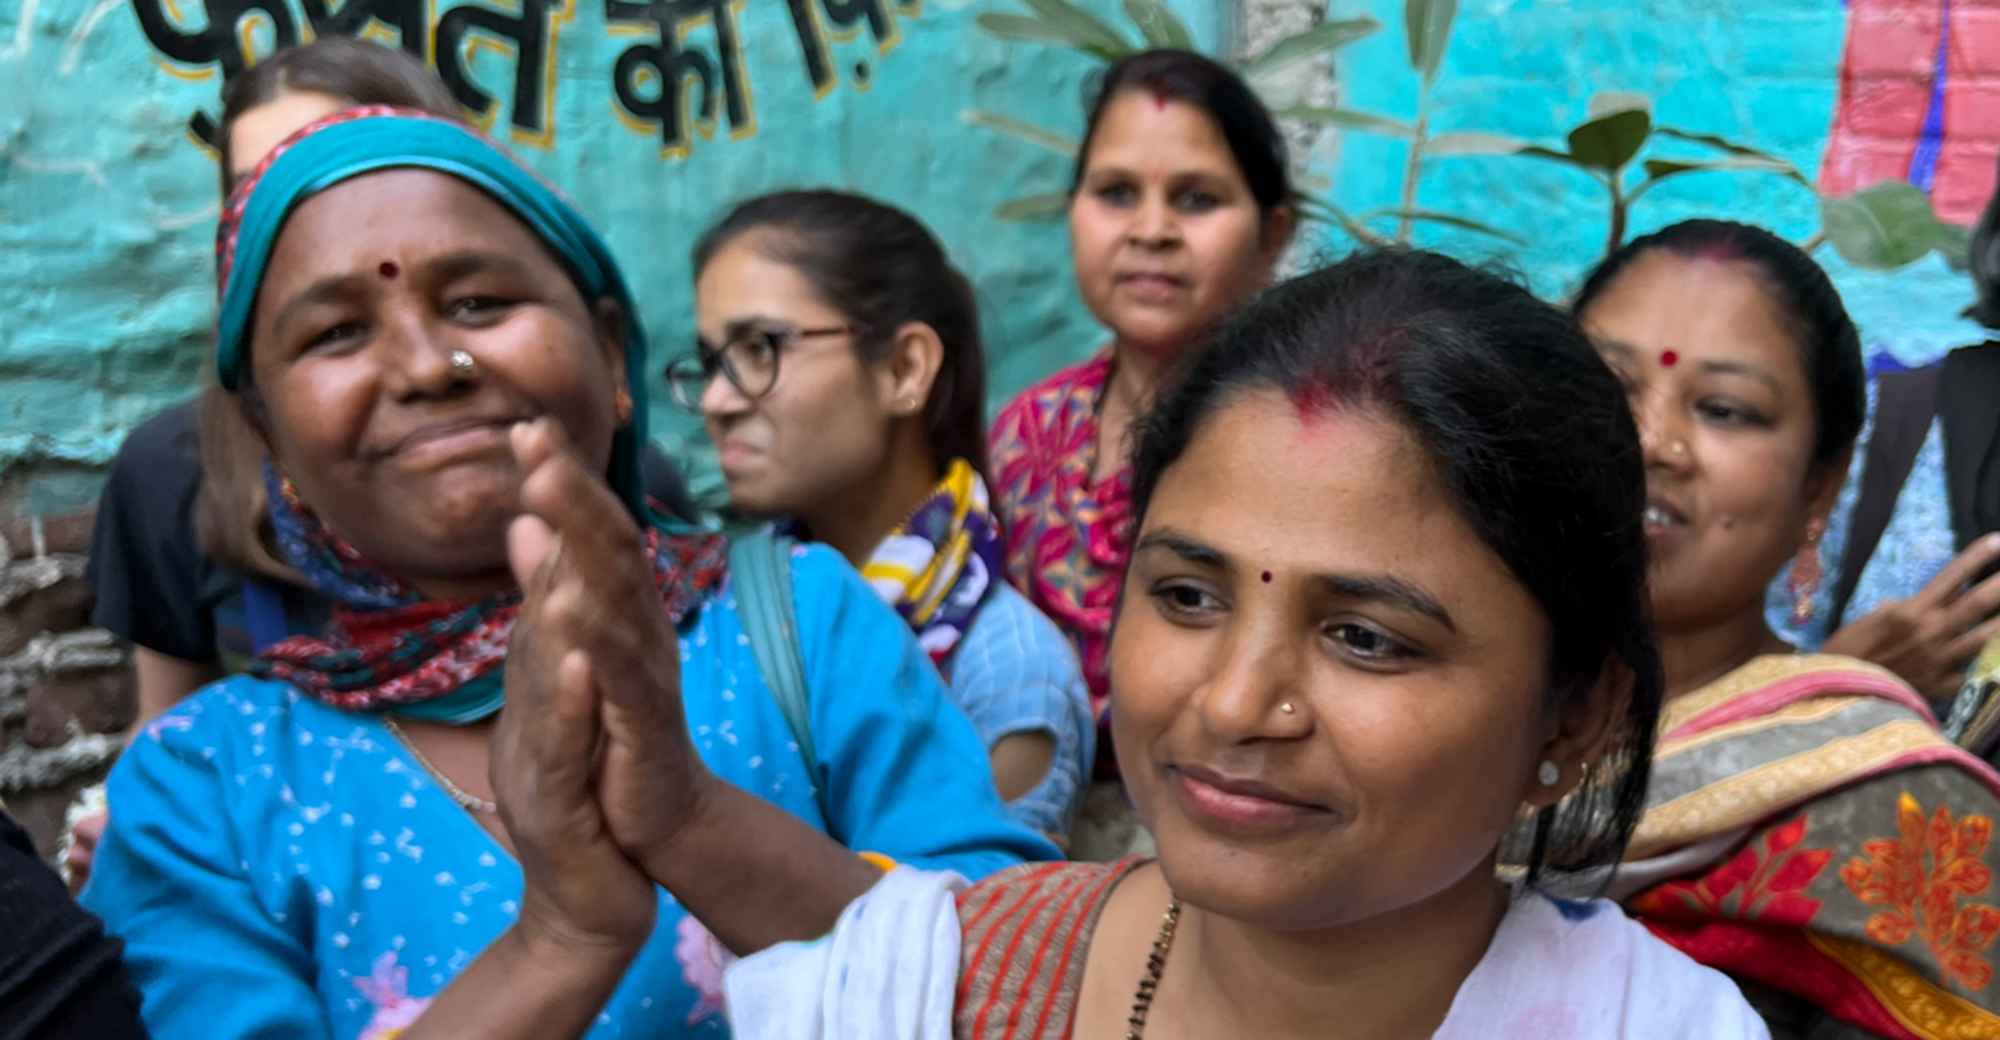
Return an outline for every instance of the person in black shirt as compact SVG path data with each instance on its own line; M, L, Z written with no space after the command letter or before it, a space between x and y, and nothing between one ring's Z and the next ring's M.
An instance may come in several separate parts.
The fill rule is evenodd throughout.
M142 1040L148 1035L140 1019L141 995L129 980L122 961L123 941L107 935L100 920L71 901L60 878L38 856L27 832L0 810L0 1040L59 1038L70 1040Z

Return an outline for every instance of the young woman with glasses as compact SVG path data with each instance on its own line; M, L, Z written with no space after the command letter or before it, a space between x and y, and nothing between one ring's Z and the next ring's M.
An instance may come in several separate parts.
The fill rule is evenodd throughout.
M983 356L974 294L932 235L909 214L859 196L827 190L770 194L739 205L702 239L696 248L698 350L668 368L675 399L704 416L735 506L750 514L779 519L791 533L830 544L844 555L911 626L989 748L996 785L1018 819L1062 841L1077 806L1095 744L1082 672L1061 631L1004 581L1002 532L989 504L985 472Z

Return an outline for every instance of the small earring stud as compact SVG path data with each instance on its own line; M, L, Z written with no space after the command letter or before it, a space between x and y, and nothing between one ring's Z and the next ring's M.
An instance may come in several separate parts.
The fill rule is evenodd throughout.
M1546 760L1539 765L1538 778L1542 786L1553 787L1561 780L1562 771L1558 764L1550 760Z

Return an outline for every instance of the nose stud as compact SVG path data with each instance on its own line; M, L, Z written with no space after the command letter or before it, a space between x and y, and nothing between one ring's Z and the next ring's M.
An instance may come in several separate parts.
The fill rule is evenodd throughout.
M477 366L474 358L468 352L461 350L455 350L450 355L449 362L453 375L460 377L467 377L473 374Z
M1291 702L1283 702L1280 706L1280 710L1283 714L1290 715L1294 714L1296 709Z

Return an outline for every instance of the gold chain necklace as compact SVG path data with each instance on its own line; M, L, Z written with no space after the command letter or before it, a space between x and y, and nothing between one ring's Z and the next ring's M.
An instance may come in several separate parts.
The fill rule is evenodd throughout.
M378 716L384 725L408 751L434 782L456 803L469 812L497 814L497 804L492 801L478 798L465 791L454 783L423 754L414 741L410 740L392 715L382 714Z
M1170 902L1163 916L1160 930L1150 952L1146 971L1137 988L1125 1040L1141 1040L1149 1011L1155 997L1174 938L1182 903L1175 897Z

